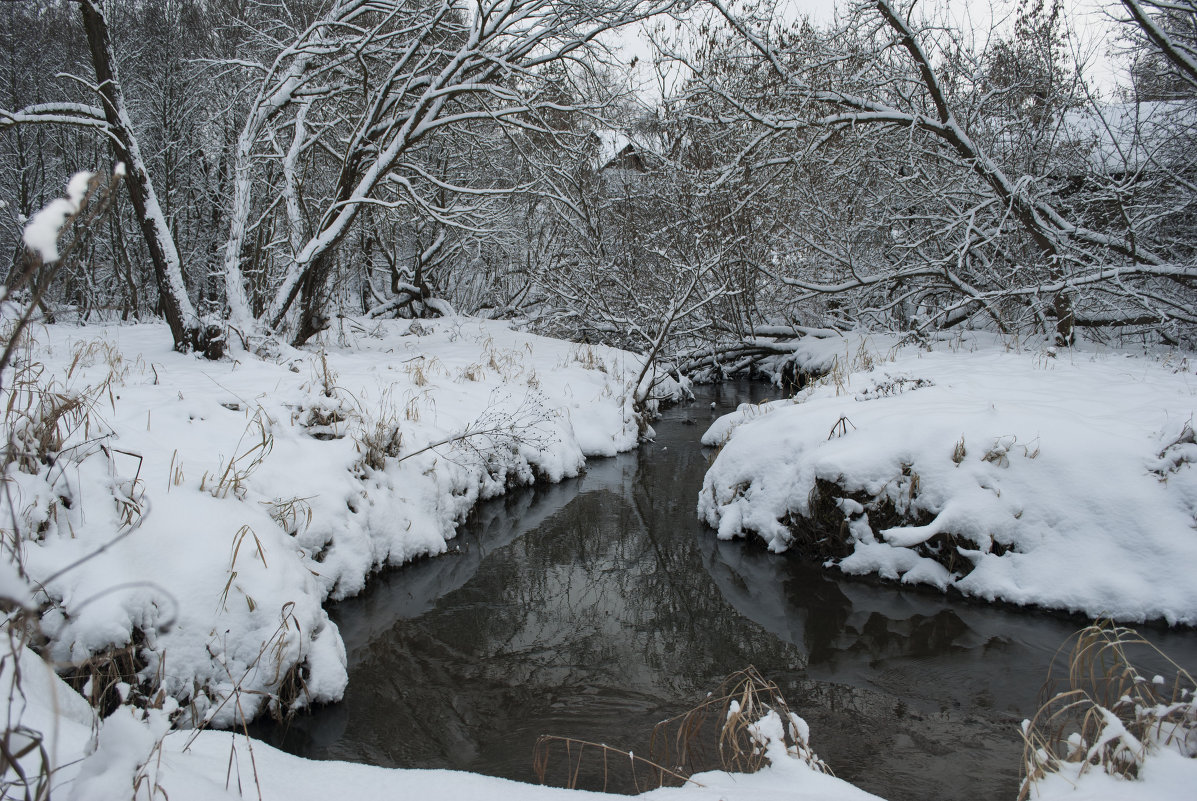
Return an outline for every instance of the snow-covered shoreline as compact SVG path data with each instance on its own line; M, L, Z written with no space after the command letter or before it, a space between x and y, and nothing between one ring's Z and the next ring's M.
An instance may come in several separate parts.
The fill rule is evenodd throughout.
M790 400L743 408L714 422L703 442L723 447L706 476L697 511L725 539L754 532L774 550L796 548L844 571L957 590L968 596L1137 622L1197 623L1197 590L1190 569L1197 561L1197 476L1192 421L1197 405L1197 376L1189 360L1041 349L1015 350L991 340L939 348L897 347L879 340L839 344L839 362L833 373Z
M297 801L318 801L332 797L395 799L448 796L465 801L569 801L576 798L617 801L628 796L532 785L460 771L391 769L356 763L308 760L292 756L243 735L224 731L171 731L164 710L140 711L124 707L101 722L82 697L60 680L33 652L20 652L22 694L9 712L31 731L39 732L48 760L52 795L76 801L125 798L148 799L163 797L185 801L284 797ZM756 774L703 773L681 788L661 788L642 795L649 801L882 801L876 796L814 769L799 757L784 755L784 747L771 743L773 764ZM29 776L36 780L40 765L37 751L21 760ZM0 664L0 685L11 686L13 659Z
M528 336L500 323L461 318L424 323L351 324L322 348L212 363L172 352L161 325L38 329L7 387L12 442L34 448L33 434L58 419L62 438L11 462L6 475L23 538L14 554L41 590L30 594L16 574L0 574L0 590L17 602L43 606L42 623L54 661L93 671L90 700L130 699L105 718L19 641L0 667L13 736L41 738L21 762L33 777L46 766L54 793L77 799L133 796L208 799L284 794L299 801L341 791L372 798L448 792L470 799L571 798L575 793L452 771L410 771L298 759L236 733L176 728L191 720L224 726L263 710L272 696L294 706L337 699L345 684L343 644L322 603L354 594L376 569L445 551L459 523L477 501L530 481L575 476L588 458L634 448L642 429L626 391L640 364L631 354ZM881 359L856 343L812 342L806 364L856 363L790 401L745 408L716 422L706 439L727 441L707 480L703 503L733 463L745 469L739 490L715 512L717 522L732 503L741 523L763 519L752 503L795 497L763 490L808 450L826 463L825 444L847 446L890 424L880 448L843 450L835 484L890 498L905 496L910 509L935 497L970 501L952 480L964 475L999 500L1022 502L1019 516L999 503L977 509L1033 523L1043 517L1027 487L1061 493L1053 469L1029 476L1028 465L1054 465L1048 451L1089 441L1068 427L1103 423L1105 453L1139 454L1142 470L1172 493L1174 517L1196 509L1185 429L1125 422L1145 397L1179 418L1196 385L1189 364L1077 355L1067 358L984 350L967 354L896 351ZM652 791L649 799L877 799L845 782L822 774L768 740L771 765L755 775L701 774L685 787ZM1165 749L1142 766L1146 780L1128 784L1091 770L1081 784L1104 798L1154 795L1187 784L1195 763ZM913 554L881 563L906 580L943 576L940 561L914 553L914 539L857 549ZM1035 396L1071 386L1077 400L1036 430L1038 454L1029 448L1028 421L1058 409L1020 399L1030 375ZM1188 621L1183 590L1160 581L1156 587L1171 619ZM1069 798L1076 776L1042 780L1032 798ZM980 454L969 447L983 424L1016 432ZM137 676L105 673L106 660L122 653L137 656ZM38 399L83 402L57 418ZM864 511L844 502L836 507L859 532ZM992 528L1011 540L1006 556L1026 546L1015 529ZM859 475L891 469L906 479L859 480ZM964 452L937 447L948 434L965 440ZM908 413L911 399L947 418ZM1174 548L1178 571L1193 562ZM891 430L902 419L906 440Z
M345 684L344 646L322 603L358 592L372 570L444 552L458 524L477 501L534 480L559 480L581 471L588 456L610 456L636 446L644 425L629 401L640 361L630 353L528 336L502 323L463 319L355 325L342 342L262 360L248 355L216 363L173 352L162 325L37 329L6 384L11 436L30 458L10 461L6 476L22 539L12 553L38 590L32 593L12 570L0 574L0 592L42 622L50 663L28 648L16 627L0 675L11 736L37 746L20 758L33 783L43 771L53 795L76 799L128 797L198 799L287 796L299 800L346 793L360 797L407 797L428 792L480 799L573 798L575 792L453 771L395 770L293 757L237 733L214 730L264 711L269 697L294 706L337 699ZM771 767L753 776L705 773L684 788L655 790L649 798L809 798L866 801L877 798L782 753ZM93 672L81 694L52 671L49 663ZM58 422L59 440L38 443L33 436ZM137 675L114 674L119 659L133 658ZM300 691L286 697L286 684L299 679Z
M119 693L164 689L195 718L222 726L257 714L268 704L296 706L339 699L346 682L343 644L322 603L360 592L370 572L442 552L476 501L537 480L558 481L582 471L587 457L612 455L636 446L643 423L633 409L628 386L641 366L637 356L612 349L567 343L519 333L506 324L463 317L417 323L344 321L322 347L283 350L272 360L245 353L217 363L175 353L162 325L47 327L36 330L5 383L10 429L29 456L9 463L6 476L20 531L19 560L48 605L42 620L51 659L100 675L122 648L138 673L121 672ZM94 701L114 688L88 685ZM56 430L61 440L44 445L42 432Z

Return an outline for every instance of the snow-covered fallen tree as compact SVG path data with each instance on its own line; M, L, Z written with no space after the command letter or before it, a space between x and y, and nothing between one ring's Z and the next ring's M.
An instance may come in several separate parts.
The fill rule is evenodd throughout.
M793 399L742 409L715 422L703 442L723 447L705 479L697 511L724 539L755 532L775 551L792 550L845 571L958 590L967 595L1133 621L1160 619L1173 623L1197 624L1197 588L1190 569L1197 561L1197 460L1193 416L1197 408L1195 367L1183 357L1152 358L1113 353L1010 350L996 342L893 349L877 340L870 349L841 342L835 369Z
M3 385L6 440L2 502L5 554L39 589L41 649L90 700L107 712L127 700L158 707L166 696L178 700L182 719L220 724L339 698L346 682L343 644L322 603L359 592L371 571L443 552L476 501L537 480L557 481L582 471L587 455L612 455L635 446L646 422L633 411L633 388L642 363L632 354L520 334L501 323L455 317L430 323L346 321L320 350L283 349L274 360L207 361L176 353L160 325L36 329L18 350Z

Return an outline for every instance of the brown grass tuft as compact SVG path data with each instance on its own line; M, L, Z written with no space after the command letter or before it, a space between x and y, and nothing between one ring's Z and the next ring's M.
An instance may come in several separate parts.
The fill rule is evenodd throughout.
M1126 779L1135 779L1146 756L1158 747L1179 747L1190 750L1197 737L1197 687L1192 676L1134 630L1100 620L1077 633L1070 641L1064 674L1055 673L1056 662L1042 693L1044 701L1033 718L1023 722L1024 755L1019 800L1027 799L1037 780L1071 766L1076 777L1094 769ZM1172 678L1148 677L1136 667L1136 660L1150 659L1167 665ZM1064 652L1067 642L1057 655L1057 661Z
M776 684L765 679L753 666L729 675L716 690L689 711L654 726L647 758L604 744L567 737L542 735L534 748L533 767L540 783L546 784L554 763L564 769L561 786L577 790L585 767L600 768L603 792L617 778L629 780L636 793L657 787L694 783L693 774L715 769L751 774L770 764L769 752L782 746L789 757L801 759L818 772L832 773L809 746L805 722L792 712Z

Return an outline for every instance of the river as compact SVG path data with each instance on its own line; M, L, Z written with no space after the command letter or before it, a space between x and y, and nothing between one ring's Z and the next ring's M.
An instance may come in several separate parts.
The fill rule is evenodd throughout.
M534 782L531 751L539 734L571 736L646 753L653 724L694 706L728 674L751 664L779 686L792 708L810 723L813 747L839 776L893 801L1014 801L1022 748L1017 724L1033 713L1053 655L1083 619L975 602L927 591L845 577L765 550L757 543L721 542L695 518L695 502L711 453L697 442L714 417L769 395L769 386L738 382L697 389L697 402L669 409L658 424L656 440L620 457L592 460L585 476L556 485L535 487L480 505L451 545L452 553L375 576L364 593L330 608L347 645L350 682L344 701L298 717L286 727L258 725L253 733L301 756L364 762L391 767L454 768ZM1191 631L1147 627L1143 632L1185 666L1197 664L1197 636ZM580 786L601 790L601 771L588 770Z

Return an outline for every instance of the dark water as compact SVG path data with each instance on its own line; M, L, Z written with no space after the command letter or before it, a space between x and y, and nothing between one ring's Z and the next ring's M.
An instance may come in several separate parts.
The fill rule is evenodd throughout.
M535 782L530 760L537 736L546 732L646 751L653 724L693 706L726 675L750 664L779 685L792 706L811 726L813 747L839 776L894 801L1014 799L1021 748L1017 723L1031 714L1054 653L1084 621L1044 613L978 604L933 593L847 579L740 542L722 543L694 517L695 502L710 454L696 444L709 421L745 400L758 401L767 387L738 384L699 389L699 402L667 411L655 442L618 458L593 461L584 477L482 505L454 543L461 551L375 577L364 594L331 609L348 647L350 682L344 701L295 720L288 729L262 728L256 734L303 756L399 767L447 767ZM1197 664L1197 634L1159 629L1146 632L1183 664Z

